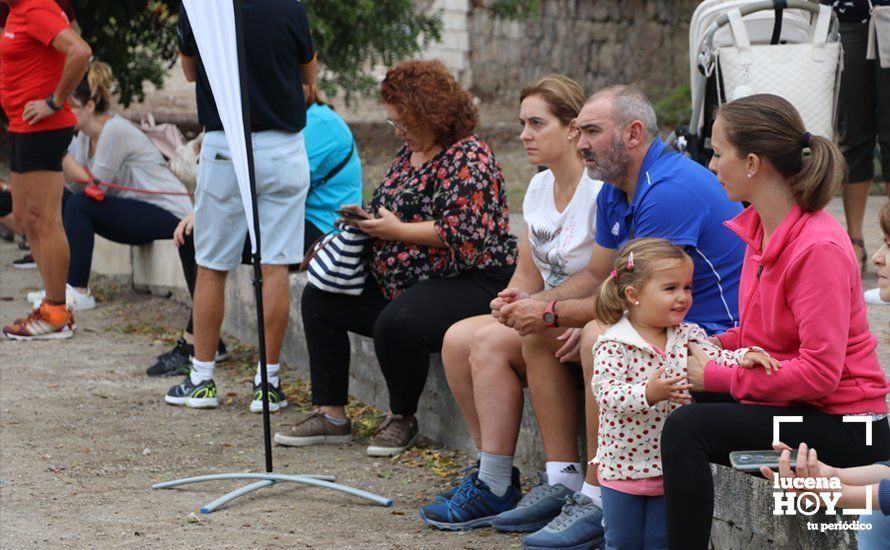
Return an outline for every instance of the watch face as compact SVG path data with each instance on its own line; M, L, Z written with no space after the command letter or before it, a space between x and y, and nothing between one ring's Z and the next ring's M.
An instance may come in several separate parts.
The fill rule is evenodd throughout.
M554 323L555 314L551 312L545 312L543 316L543 318L544 322L550 325Z

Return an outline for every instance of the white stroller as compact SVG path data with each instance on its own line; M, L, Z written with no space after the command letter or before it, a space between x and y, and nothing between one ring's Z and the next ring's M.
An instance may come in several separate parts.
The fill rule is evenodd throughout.
M808 130L832 139L842 64L842 52L839 39L837 18L830 7L805 0L769 1L731 0L705 0L694 12L690 25L690 82L692 94L692 110L689 127L678 128L672 138L673 146L706 166L711 157L710 136L714 109L723 102L757 93L772 93L786 98L800 111Z

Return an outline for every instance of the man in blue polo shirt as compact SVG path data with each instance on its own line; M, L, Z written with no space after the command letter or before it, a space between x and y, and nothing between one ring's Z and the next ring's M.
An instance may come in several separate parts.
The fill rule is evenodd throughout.
M511 303L499 308L498 319L522 333L528 383L549 461L577 462L576 435L568 426L574 426L579 404L578 392L561 362L576 362L580 358L584 368L588 457L594 457L597 450L598 410L590 390L593 344L605 328L595 321L596 288L609 276L617 250L633 237L662 237L684 248L694 261L693 304L686 320L700 324L709 334L719 333L738 324L738 286L745 245L722 224L742 211L740 204L730 202L714 175L702 166L674 152L658 138L656 116L651 104L640 91L628 86L614 86L599 91L588 100L575 122L581 134L577 148L582 152L590 177L607 182L597 198L596 241L587 270L576 274L557 287L531 296L508 289L505 293ZM594 468L589 467L583 489L572 500L571 521L556 521L524 540L529 546L554 548L571 547L597 540L602 536L599 490ZM544 329L557 326L586 328L568 328L556 343Z

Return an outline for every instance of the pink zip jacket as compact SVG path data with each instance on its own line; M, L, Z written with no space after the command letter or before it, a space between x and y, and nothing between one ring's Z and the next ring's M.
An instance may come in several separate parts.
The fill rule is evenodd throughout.
M710 361L704 368L704 386L707 391L729 393L741 403L780 406L809 405L830 414L886 413L888 385L876 354L877 339L869 330L859 271L851 243L840 223L825 210L806 214L796 205L769 240L766 251L761 251L763 230L759 215L752 206L726 224L747 243L740 287L740 326L717 336L726 349L759 346L780 361L780 370L767 377L763 369L727 368Z

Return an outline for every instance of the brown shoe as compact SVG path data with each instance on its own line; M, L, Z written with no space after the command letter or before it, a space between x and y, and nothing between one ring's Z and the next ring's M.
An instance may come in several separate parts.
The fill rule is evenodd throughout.
M391 415L378 430L367 450L368 455L374 457L390 457L398 454L415 444L419 434L418 422L414 416L404 417L400 415Z
M307 446L321 444L337 444L348 443L352 441L352 428L349 418L344 425L337 425L328 421L324 414L319 411L304 413L286 433L275 433L273 440L279 444L286 446Z

